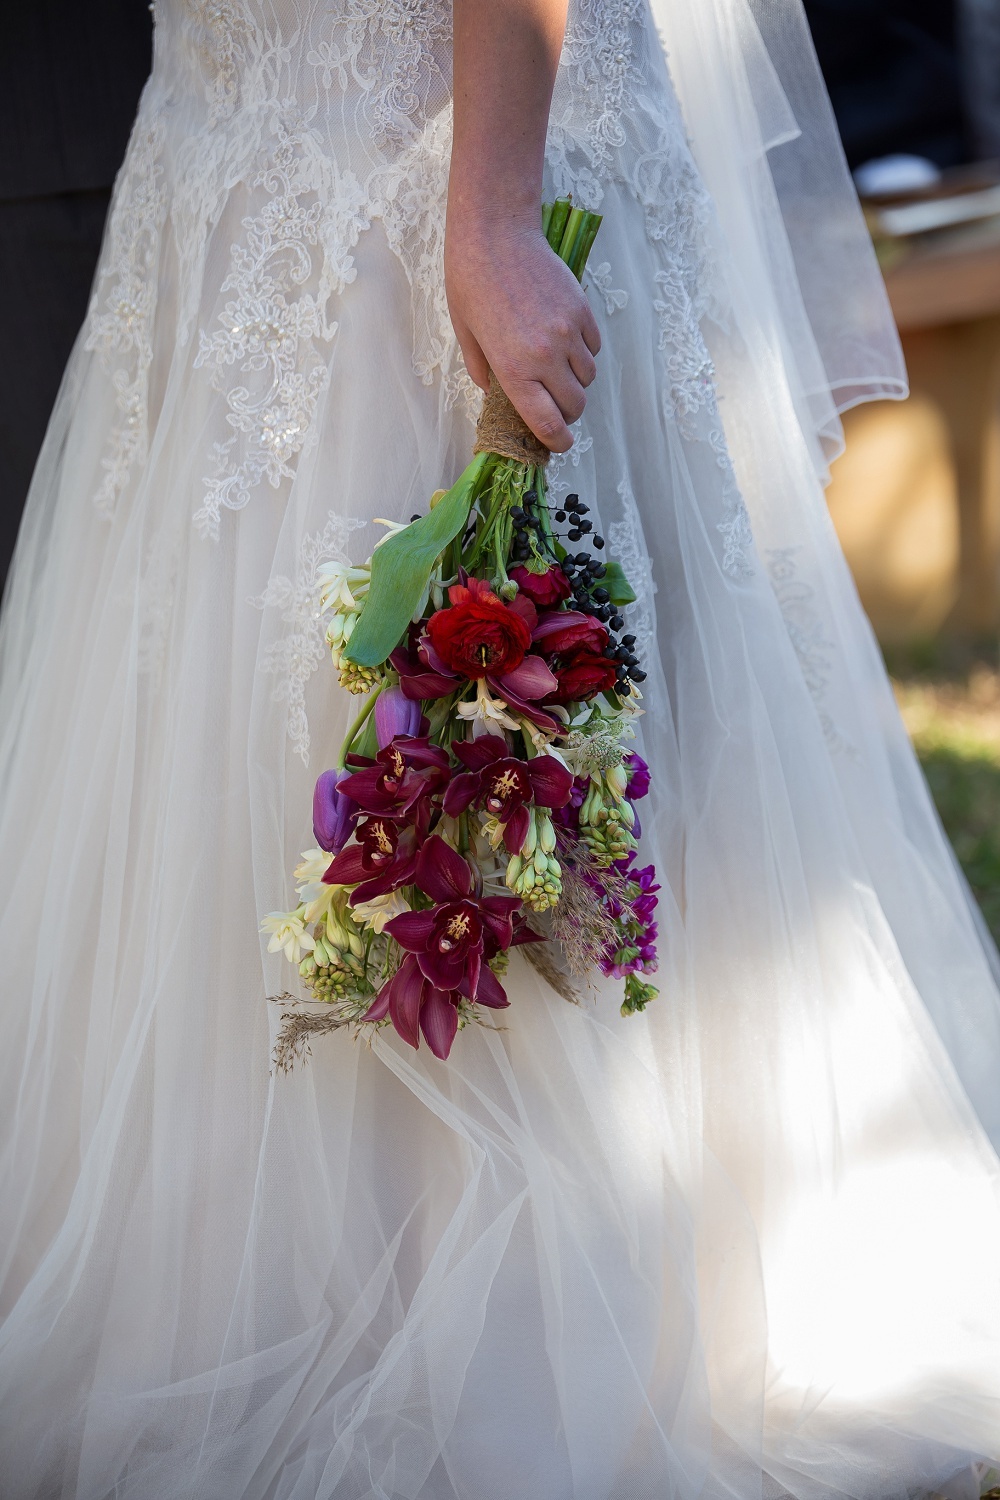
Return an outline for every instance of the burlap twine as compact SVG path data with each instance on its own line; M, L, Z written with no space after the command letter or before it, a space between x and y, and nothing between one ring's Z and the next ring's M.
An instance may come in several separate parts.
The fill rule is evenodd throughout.
M550 452L529 429L491 371L489 391L485 397L478 424L474 452L495 453L532 466L543 467L549 462Z

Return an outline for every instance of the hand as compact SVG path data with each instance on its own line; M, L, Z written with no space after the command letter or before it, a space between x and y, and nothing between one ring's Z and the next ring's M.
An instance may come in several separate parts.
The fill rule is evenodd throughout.
M487 225L471 229L449 222L445 255L446 290L452 320L471 378L484 389L488 388L490 369L531 431L551 451L566 452L574 442L567 424L580 418L586 403L585 389L594 381L601 340L595 319L579 282L546 242L540 230Z

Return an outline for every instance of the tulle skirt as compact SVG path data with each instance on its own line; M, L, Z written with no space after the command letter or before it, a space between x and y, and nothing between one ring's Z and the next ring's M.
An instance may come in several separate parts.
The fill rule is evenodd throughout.
M590 287L605 339L599 373L572 456L553 462L552 488L586 497L641 596L632 619L648 669L640 745L654 773L642 845L661 873L659 998L643 1017L621 1018L613 983L571 1006L515 957L502 1027L465 1029L446 1064L384 1032L369 1046L330 1036L288 1077L269 1071L287 966L261 948L260 914L289 905L289 871L308 844L312 781L332 761L352 705L325 664L314 577L322 561L370 552L381 516L406 519L467 462L473 422L456 386L414 373L414 283L379 219L359 234L330 328L299 329L299 361L268 400L283 313L311 285L304 274L270 305L231 247L258 255L251 190L237 186L209 236L193 317L177 304L177 249L154 212L112 230L95 313L70 363L31 494L3 619L0 712L2 1247L0 1458L6 1500L618 1500L973 1496L1000 1447L1000 1026L995 960L939 827L835 540L779 347L740 296L740 266L702 217L706 258L649 229L648 203L609 183ZM101 332L120 244L139 245L155 296L138 365ZM255 316L263 327L232 361L225 341ZM125 181L160 182L133 148ZM146 405L128 406L138 368Z

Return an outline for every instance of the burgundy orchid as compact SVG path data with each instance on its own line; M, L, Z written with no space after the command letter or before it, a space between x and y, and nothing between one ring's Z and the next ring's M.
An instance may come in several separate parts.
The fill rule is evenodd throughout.
M342 786L342 791L353 799L363 811L409 820L416 805L423 799L438 791L447 783L450 775L448 753L425 738L398 735L378 752L374 762L353 773Z
M493 1007L503 1007L508 1003L501 984L483 959L485 947L496 945L496 951L505 951L513 941L513 914L522 905L517 897L484 897L474 895L473 873L467 861L435 834L424 843L417 861L415 883L437 904L429 910L406 912L386 924L386 930L407 951L416 955L421 973L439 990L457 991L471 1001Z
M424 976L414 955L407 953L395 974L384 984L363 1018L367 1022L378 1022L388 1017L401 1038L416 1049L419 1045L419 1037L422 1032L433 1054L443 1060L447 1059L458 1028L458 995L435 988Z
M504 827L504 842L509 854L521 853L530 823L529 807L532 803L547 808L561 808L568 803L573 785L572 773L552 755L540 755L527 762L511 756L505 740L498 736L488 735L470 742L458 742L453 745L454 753L468 769L453 778L445 794L444 809L449 816L457 816L475 802L484 807Z
M413 882L421 840L427 830L425 825L400 826L390 817L372 817L359 824L357 831L357 842L346 847L333 860L323 876L323 884L356 886L349 899L352 905L374 899Z

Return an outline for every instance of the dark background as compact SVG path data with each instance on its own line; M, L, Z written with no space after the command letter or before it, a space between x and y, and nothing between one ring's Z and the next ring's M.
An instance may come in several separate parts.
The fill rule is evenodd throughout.
M146 0L25 0L3 6L0 48L0 526L0 582L6 571L30 477L66 363L84 318L114 178L122 161L140 93L151 66L152 21Z

